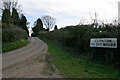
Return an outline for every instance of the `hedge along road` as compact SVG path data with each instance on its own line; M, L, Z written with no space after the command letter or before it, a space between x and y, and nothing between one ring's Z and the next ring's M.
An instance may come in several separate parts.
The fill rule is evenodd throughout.
M30 43L26 46L22 48L14 50L14 51L7 52L2 55L2 77L5 78L37 78L44 77L42 78L46 77L49 78L47 77L51 77L51 75L48 76L48 75L41 74L44 69L44 66L45 68L47 63L44 60L45 59L45 55L47 52L48 47L46 43L43 42L43 41L36 37L32 37L30 38L29 39ZM42 58L44 62L39 62L39 61L40 57L42 61ZM53 76L52 74L52 77L55 77L56 75Z

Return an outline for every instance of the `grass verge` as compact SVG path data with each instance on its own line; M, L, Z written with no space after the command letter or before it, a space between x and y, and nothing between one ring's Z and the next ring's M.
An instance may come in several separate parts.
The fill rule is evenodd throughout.
M71 78L113 78L120 79L120 72L117 70L113 68L112 68L109 66L102 65L93 63L93 62L80 58L78 59L79 58L75 58L69 55L68 53L57 46L50 41L46 39L42 38L42 40L44 40L48 45L48 50L52 57L53 58L52 63L55 64L56 67L60 70L61 74L63 74L64 77Z
M13 50L27 45L29 42L26 40L22 40L18 41L12 42L3 43L2 46L2 52L5 52Z

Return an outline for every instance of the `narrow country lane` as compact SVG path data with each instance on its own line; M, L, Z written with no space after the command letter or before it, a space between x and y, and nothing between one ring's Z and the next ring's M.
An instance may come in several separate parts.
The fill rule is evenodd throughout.
M31 57L32 57L39 54L41 52L46 48L47 48L47 46L44 42L37 38L33 38L33 37L29 39L30 43L31 44L29 44L25 47L23 47L23 48L8 52L3 54L2 59L3 64L2 65L3 69L9 68L11 66L25 60L30 58Z
M4 53L2 56L2 77L5 78L42 78L47 77L45 78L54 77L52 78L57 77L62 77L60 76L55 73L50 72L47 68L47 63L45 61L45 56L47 52L48 47L46 43L43 42L43 41L36 37L33 37L29 39L30 43L26 46L22 48L12 51Z

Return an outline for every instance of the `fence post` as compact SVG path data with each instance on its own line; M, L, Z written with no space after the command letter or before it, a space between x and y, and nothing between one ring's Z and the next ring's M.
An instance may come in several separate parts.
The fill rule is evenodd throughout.
M113 48L111 51L111 62L112 64L113 56Z

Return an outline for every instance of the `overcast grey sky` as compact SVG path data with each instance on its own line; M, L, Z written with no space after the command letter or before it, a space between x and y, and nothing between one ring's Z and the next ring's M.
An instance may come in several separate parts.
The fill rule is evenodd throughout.
M94 17L94 13L97 12L98 16L98 20L101 21L101 20L108 21L112 21L110 20L114 19L118 17L118 1L120 0L19 0L20 5L21 3L22 9L27 18L29 22L31 22L30 26L32 26L34 21L38 20L37 19L37 18L41 18L44 15L50 15L55 18L56 18L56 23L60 29L60 27L64 27L68 25L77 25L82 19L86 19L87 22L91 22L91 15L93 19Z

